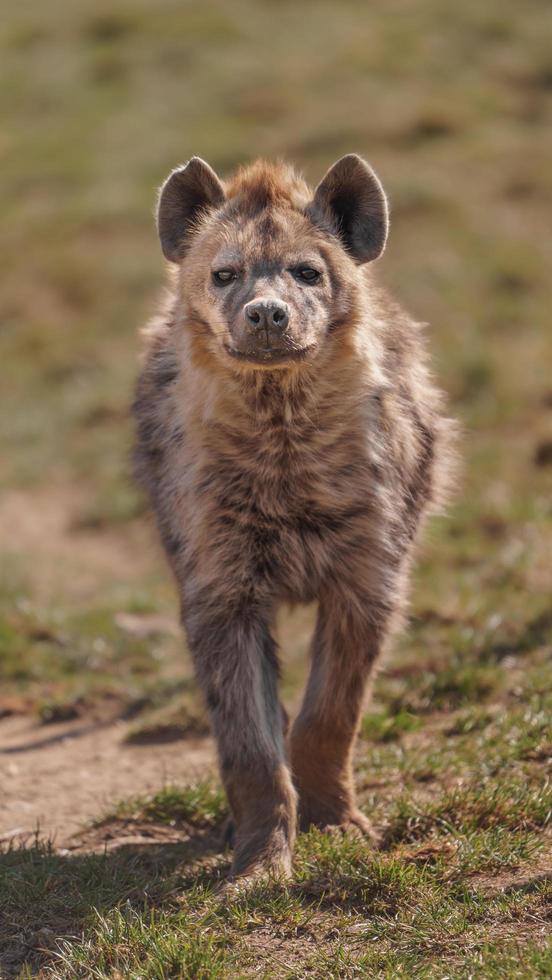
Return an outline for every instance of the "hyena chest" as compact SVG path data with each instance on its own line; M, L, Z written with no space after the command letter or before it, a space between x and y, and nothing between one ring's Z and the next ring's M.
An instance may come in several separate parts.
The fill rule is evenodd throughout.
M293 601L309 601L317 595L323 581L332 574L348 549L348 542L365 522L370 474L367 462L358 451L329 440L326 446L297 439L259 441L249 453L219 461L215 468L217 489L210 510L211 546L219 551L226 573L239 578L260 594L276 594Z

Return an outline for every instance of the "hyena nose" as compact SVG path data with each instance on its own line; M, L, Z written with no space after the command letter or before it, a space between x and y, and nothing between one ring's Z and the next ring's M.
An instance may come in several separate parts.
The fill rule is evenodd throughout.
M247 323L257 330L262 329L275 329L283 333L289 322L289 307L285 303L275 300L258 300L246 304L244 312Z

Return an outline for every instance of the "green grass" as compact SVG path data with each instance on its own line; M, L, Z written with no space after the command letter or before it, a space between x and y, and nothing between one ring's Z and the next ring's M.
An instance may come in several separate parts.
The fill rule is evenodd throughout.
M288 884L265 882L244 894L227 896L219 891L231 859L221 842L227 809L220 787L211 781L182 786L168 785L154 794L121 801L85 832L78 852L59 852L38 841L34 846L6 848L0 857L0 951L9 975L54 977L248 977L354 977L366 975L418 977L467 976L506 977L517 952L528 977L546 977L550 960L552 891L549 860L552 819L552 789L536 746L549 737L550 701L520 689L515 710L486 716L485 724L466 724L463 708L446 721L459 731L453 735L434 732L437 715L382 741L380 727L363 737L357 759L361 807L375 817L383 842L379 851L363 840L313 831L298 837L293 880ZM419 780L417 759L428 737L442 749L443 764L435 768L431 784ZM124 842L137 830L144 835L140 844ZM119 835L122 843L102 853L102 840L116 843ZM502 936L506 955L501 961L496 936ZM166 842L163 827L177 835Z
M121 801L115 812L115 817L162 823L190 823L194 826L211 826L220 822L227 812L225 797L220 787L207 782L199 782L184 789L169 785L152 795L143 798Z
M7 4L0 27L0 99L2 130L0 353L6 409L0 419L0 715L28 711L39 724L104 714L133 720L127 738L137 744L196 737L207 727L177 623L174 589L148 529L144 500L131 482L129 405L137 362L136 330L154 307L164 270L152 220L155 189L172 166L198 152L222 172L256 154L291 157L314 182L337 156L355 149L373 162L390 194L392 227L380 277L428 328L435 369L462 424L463 475L449 515L431 523L414 577L410 626L386 659L362 722L357 760L360 801L382 833L383 849L375 854L364 843L310 834L299 839L294 881L284 890L269 884L230 902L216 892L230 860L219 848L225 805L218 786L199 783L113 804L111 814L86 832L97 845L106 826L115 841L131 828L149 828L151 842L92 853L58 853L53 846L5 847L0 857L0 975L69 978L297 977L538 978L552 973L550 868L552 668L552 468L550 461L552 335L549 326L549 211L551 200L550 10L543 0L445 3L323 3L125 1ZM280 617L284 698L297 704L313 613L309 609Z
M550 961L552 882L532 869L544 842L520 829L516 819L488 828L488 802L475 787L464 791L453 820L444 806L426 808L438 833L430 848L411 847L424 836L420 825L378 853L365 841L312 831L299 837L293 879L289 884L261 882L248 892L227 897L219 887L228 868L228 856L217 846L224 814L220 794L212 784L197 784L187 789L169 788L148 799L128 802L114 810L110 822L138 820L158 826L168 822L181 828L182 843L124 846L104 854L60 855L43 844L6 851L0 858L0 905L6 924L17 920L20 932L3 946L5 966L26 963L19 976L33 976L41 963L43 977L224 977L260 975L268 977L382 976L433 977L467 977L478 963L480 976L503 977L516 949L529 977L544 977ZM507 954L501 963L495 936L503 935ZM520 878L519 868L529 868L529 875ZM494 795L505 793L497 782ZM538 809L539 828L545 818Z

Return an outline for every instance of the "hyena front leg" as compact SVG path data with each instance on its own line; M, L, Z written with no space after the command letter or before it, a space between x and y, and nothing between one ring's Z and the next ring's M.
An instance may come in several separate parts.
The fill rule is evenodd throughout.
M355 600L333 592L321 597L318 618L313 639L311 669L301 710L292 729L290 744L294 782L299 794L299 824L302 830L312 825L324 828L336 825L345 829L354 828L373 836L369 821L356 807L352 765L352 754L367 685L381 646L391 612L366 598Z
M278 875L289 875L296 827L296 796L285 757L283 716L278 697L278 667L275 644L266 622L251 609L242 608L239 615L231 612L225 617L193 613L184 617L198 678L205 695L217 744L222 777L232 813L234 832L234 857L231 875L246 876L269 870Z

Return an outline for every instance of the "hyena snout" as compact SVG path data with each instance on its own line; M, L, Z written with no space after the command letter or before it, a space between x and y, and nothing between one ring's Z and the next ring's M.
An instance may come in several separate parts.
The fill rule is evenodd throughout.
M246 304L244 308L244 317L247 325L255 338L261 341L278 342L289 324L290 314L288 305L280 300L257 299Z

